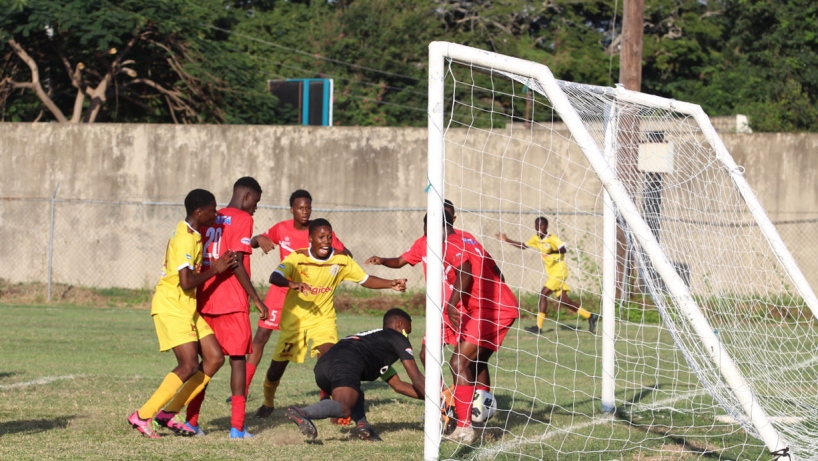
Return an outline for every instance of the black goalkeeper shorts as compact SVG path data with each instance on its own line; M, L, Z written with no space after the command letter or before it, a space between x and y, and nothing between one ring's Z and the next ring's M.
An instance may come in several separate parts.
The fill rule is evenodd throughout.
M333 389L341 387L349 387L360 391L361 383L361 375L362 371L359 364L352 363L334 360L319 360L314 369L315 379L316 383L320 389L327 393L331 394Z

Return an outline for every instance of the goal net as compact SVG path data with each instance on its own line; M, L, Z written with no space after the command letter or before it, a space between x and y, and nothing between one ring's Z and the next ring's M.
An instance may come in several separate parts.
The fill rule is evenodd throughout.
M818 459L818 334L812 317L818 303L808 283L700 106L614 88L557 81L544 65L438 41L430 46L429 111L429 223L440 222L444 198L456 205L455 227L472 233L492 255L519 301L521 315L487 365L498 410L472 441L449 440L440 421L440 403L432 389L451 384L451 347L428 347L441 335L442 230L428 226L427 343L426 459L776 459ZM566 243L568 297L588 311L602 315L595 335L588 332L588 321L552 297L539 335L523 329L536 324L539 294L548 279L540 251L501 242L500 235L523 244L535 235L535 218L548 218L548 232Z

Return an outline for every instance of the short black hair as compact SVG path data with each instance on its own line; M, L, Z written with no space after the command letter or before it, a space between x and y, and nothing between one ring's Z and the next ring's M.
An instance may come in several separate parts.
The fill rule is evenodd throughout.
M451 214L445 211L444 212L444 221L447 227L448 226L453 226L453 218ZM427 225L427 220L428 214L425 214L423 219L424 225Z
M191 216L196 210L204 207L216 202L215 196L209 191L202 189L194 189L187 194L184 201L187 216Z
M540 222L544 222L547 226L549 223L549 222L547 218L543 216L542 216L535 218L535 225L536 227L539 223Z
M399 319L405 320L411 323L412 321L411 316L407 312L402 309L398 308L392 308L384 314L383 319L383 326L386 327L391 321Z
M317 228L326 226L332 229L330 222L326 219L322 218L316 218L318 219L311 220L309 224L308 231L309 235L312 235Z
M450 207L453 211L455 208L451 200L447 199L445 199L444 202L444 208L446 207Z
M298 189L292 193L289 199L289 204L291 208L294 204L295 200L301 198L305 198L312 202L311 194L307 191L302 189Z
M259 194L262 194L262 190L259 183L252 177L247 176L239 179L234 183L233 189L234 191L239 188L246 188L251 190Z

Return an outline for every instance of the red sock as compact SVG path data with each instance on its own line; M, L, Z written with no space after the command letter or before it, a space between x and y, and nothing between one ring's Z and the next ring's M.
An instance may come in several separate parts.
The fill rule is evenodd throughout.
M201 406L205 397L206 389L201 392L188 404L186 412L186 420L190 425L194 426L198 426L198 419L200 411Z
M253 365L248 362L246 365L246 380L245 397L249 396L249 388L257 368L257 366Z
M457 424L458 427L471 426L472 404L475 386L471 385L456 385L454 389L455 403L455 411L458 419Z
M479 390L483 390L487 392L490 392L490 387L482 384L476 384L475 387L475 392Z
M239 396L233 395L231 401L231 426L240 431L244 430L245 423L246 401L246 396Z

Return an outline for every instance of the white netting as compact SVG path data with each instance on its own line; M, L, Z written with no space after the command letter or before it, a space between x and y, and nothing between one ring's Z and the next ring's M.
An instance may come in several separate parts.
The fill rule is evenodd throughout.
M600 411L602 345L600 327L594 336L586 332L587 322L565 309L555 318L555 301L549 298L549 318L540 337L521 330L535 322L537 295L546 278L539 253L499 242L498 232L523 243L534 234L534 218L547 216L550 230L568 244L570 296L592 312L601 312L603 251L603 185L579 145L586 141L565 127L541 84L527 77L455 60L447 62L444 103L445 195L458 208L455 226L473 233L493 255L513 289L519 292L523 315L491 362L492 389L500 408L481 438L470 447L443 442L440 456L488 459L772 459L758 432L690 323L635 234L620 217L619 277L615 315L615 415ZM690 293L795 459L818 459L813 442L818 436L818 333L804 299L815 295L800 293L757 223L731 177L731 167L720 160L694 117L675 111L622 101L615 89L559 82L559 86L624 186L665 255L689 289Z

